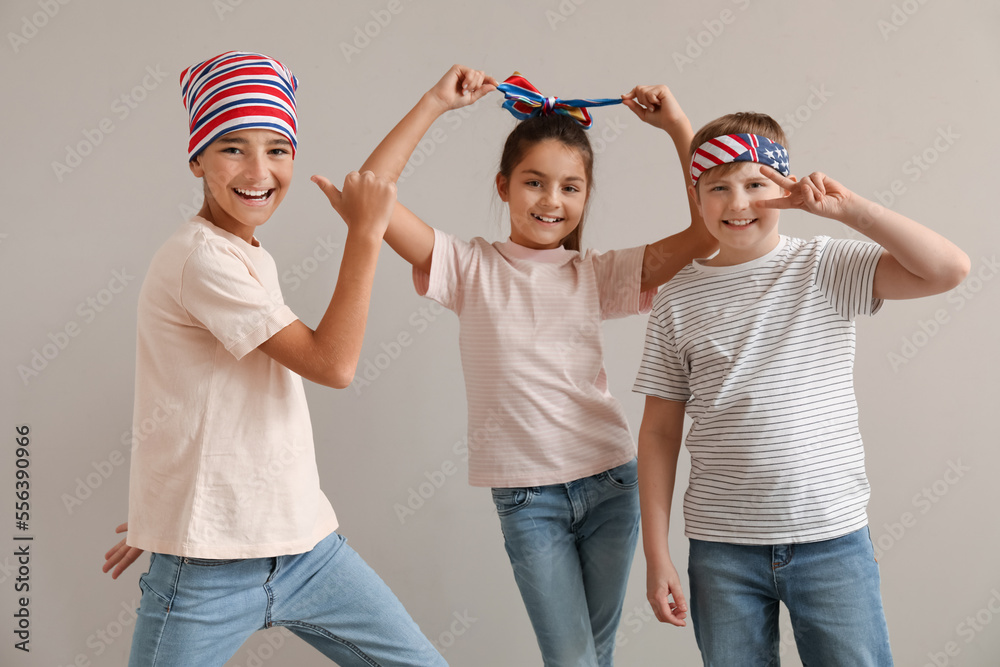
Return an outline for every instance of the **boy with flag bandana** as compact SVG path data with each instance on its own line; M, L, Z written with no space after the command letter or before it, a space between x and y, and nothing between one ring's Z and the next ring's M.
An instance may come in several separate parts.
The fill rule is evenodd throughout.
M106 554L105 572L116 566L115 577L146 549L151 552L149 569L140 580L142 594L129 665L223 665L258 628L284 626L339 664L423 667L446 664L390 590L336 531L337 517L320 487L310 420L301 378L341 389L351 383L360 353L377 257L395 200L395 185L369 172L348 174L342 192L322 177L313 177L349 225L339 277L329 307L315 331L298 320L282 299L274 261L256 238L257 229L269 219L289 189L296 146L295 77L280 62L256 53L227 52L185 70L180 79L190 124L189 167L204 182L205 203L198 215L180 227L154 256L139 298L135 414L137 425L161 399L179 409L133 448L129 509L128 538Z
M802 663L859 667L893 664L879 590L879 575L867 526L868 487L853 387L854 319L877 313L884 299L909 299L941 293L958 285L970 269L968 256L946 239L910 219L864 199L818 171L800 180L790 174L784 134L776 121L763 114L737 113L712 121L696 134L691 145L691 193L720 252L686 266L657 296L648 324L644 354L634 390L647 396L638 442L643 542L647 563L647 596L659 620L683 627L689 609L668 549L669 520L685 413L693 421L685 442L691 455L690 483L684 497L685 533L690 540L689 573L693 629L706 666L778 664L778 602L788 607ZM869 237L875 243L819 237L807 241L778 234L778 211L791 207L835 220Z

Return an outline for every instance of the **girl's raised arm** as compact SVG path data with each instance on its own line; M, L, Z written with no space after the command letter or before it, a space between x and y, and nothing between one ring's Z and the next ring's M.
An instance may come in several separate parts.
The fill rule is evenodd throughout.
M436 119L447 111L471 105L496 88L496 80L480 71L454 64L436 85L422 96L420 100L377 146L361 168L361 172L370 171L379 176L395 182L421 139ZM429 272L434 242L434 230L398 201L384 237L387 243L404 259L420 270ZM317 183L326 191L322 183Z
M678 233L648 245L644 256L641 290L653 289L666 282L694 259L708 256L718 248L718 242L708 232L692 197L688 193L688 201L691 220L689 227ZM653 86L637 86L623 97L623 103L633 111L642 121L666 131L673 141L682 169L686 185L691 186L689 149L694 135L690 122L667 86L657 85Z

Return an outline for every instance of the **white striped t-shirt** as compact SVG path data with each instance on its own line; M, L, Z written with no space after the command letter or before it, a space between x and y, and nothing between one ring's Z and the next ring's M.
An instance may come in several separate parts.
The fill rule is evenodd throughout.
M643 358L633 391L669 400L686 401L686 412L693 422L685 441L691 456L691 474L684 500L685 535L700 540L746 544L803 543L837 538L867 525L866 506L870 494L854 396L855 316L875 314L882 303L873 297L873 279L882 248L872 243L818 237L809 241L782 237L777 247L765 256L737 266L713 267L697 262L686 267L660 291L649 320Z
M649 311L655 290L639 294L644 246L605 253L531 249L509 242L491 244L479 237L467 243L436 229L430 275L414 269L413 276L417 291L459 314L460 346L468 404L469 482L474 486L521 487L563 483L593 475L632 460L636 448L620 403L610 394L603 362L601 320Z

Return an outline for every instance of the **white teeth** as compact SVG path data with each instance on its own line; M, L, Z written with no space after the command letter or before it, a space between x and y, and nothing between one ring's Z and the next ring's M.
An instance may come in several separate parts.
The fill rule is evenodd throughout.
M234 189L240 194L251 197L264 197L270 191L266 190L262 190L258 191L254 190L248 190L237 188Z
M723 221L732 226L745 226L753 222L756 219L741 219L737 220L729 220Z
M562 218L554 217L550 217L533 214L534 217L544 222L551 223L557 222L563 219Z

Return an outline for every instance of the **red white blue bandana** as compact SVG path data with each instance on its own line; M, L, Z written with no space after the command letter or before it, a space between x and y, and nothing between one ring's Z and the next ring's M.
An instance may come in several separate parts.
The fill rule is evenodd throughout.
M621 98L577 99L561 99L557 97L545 97L517 71L496 88L506 96L502 107L507 109L521 121L534 116L558 114L566 115L574 119L586 130L592 126L592 118L587 110L588 107L608 106L622 103Z
M756 162L770 166L786 177L790 174L787 150L779 144L759 135L741 133L716 137L705 142L694 153L690 170L692 183L696 184L702 173L713 167L727 163L742 161Z
M267 56L254 53L230 51L185 69L180 77L184 104L188 112L190 133L189 160L193 160L206 147L224 134L245 129L268 129L284 135L291 142L293 158L295 151L297 122L295 108L295 93L299 81L283 64Z

